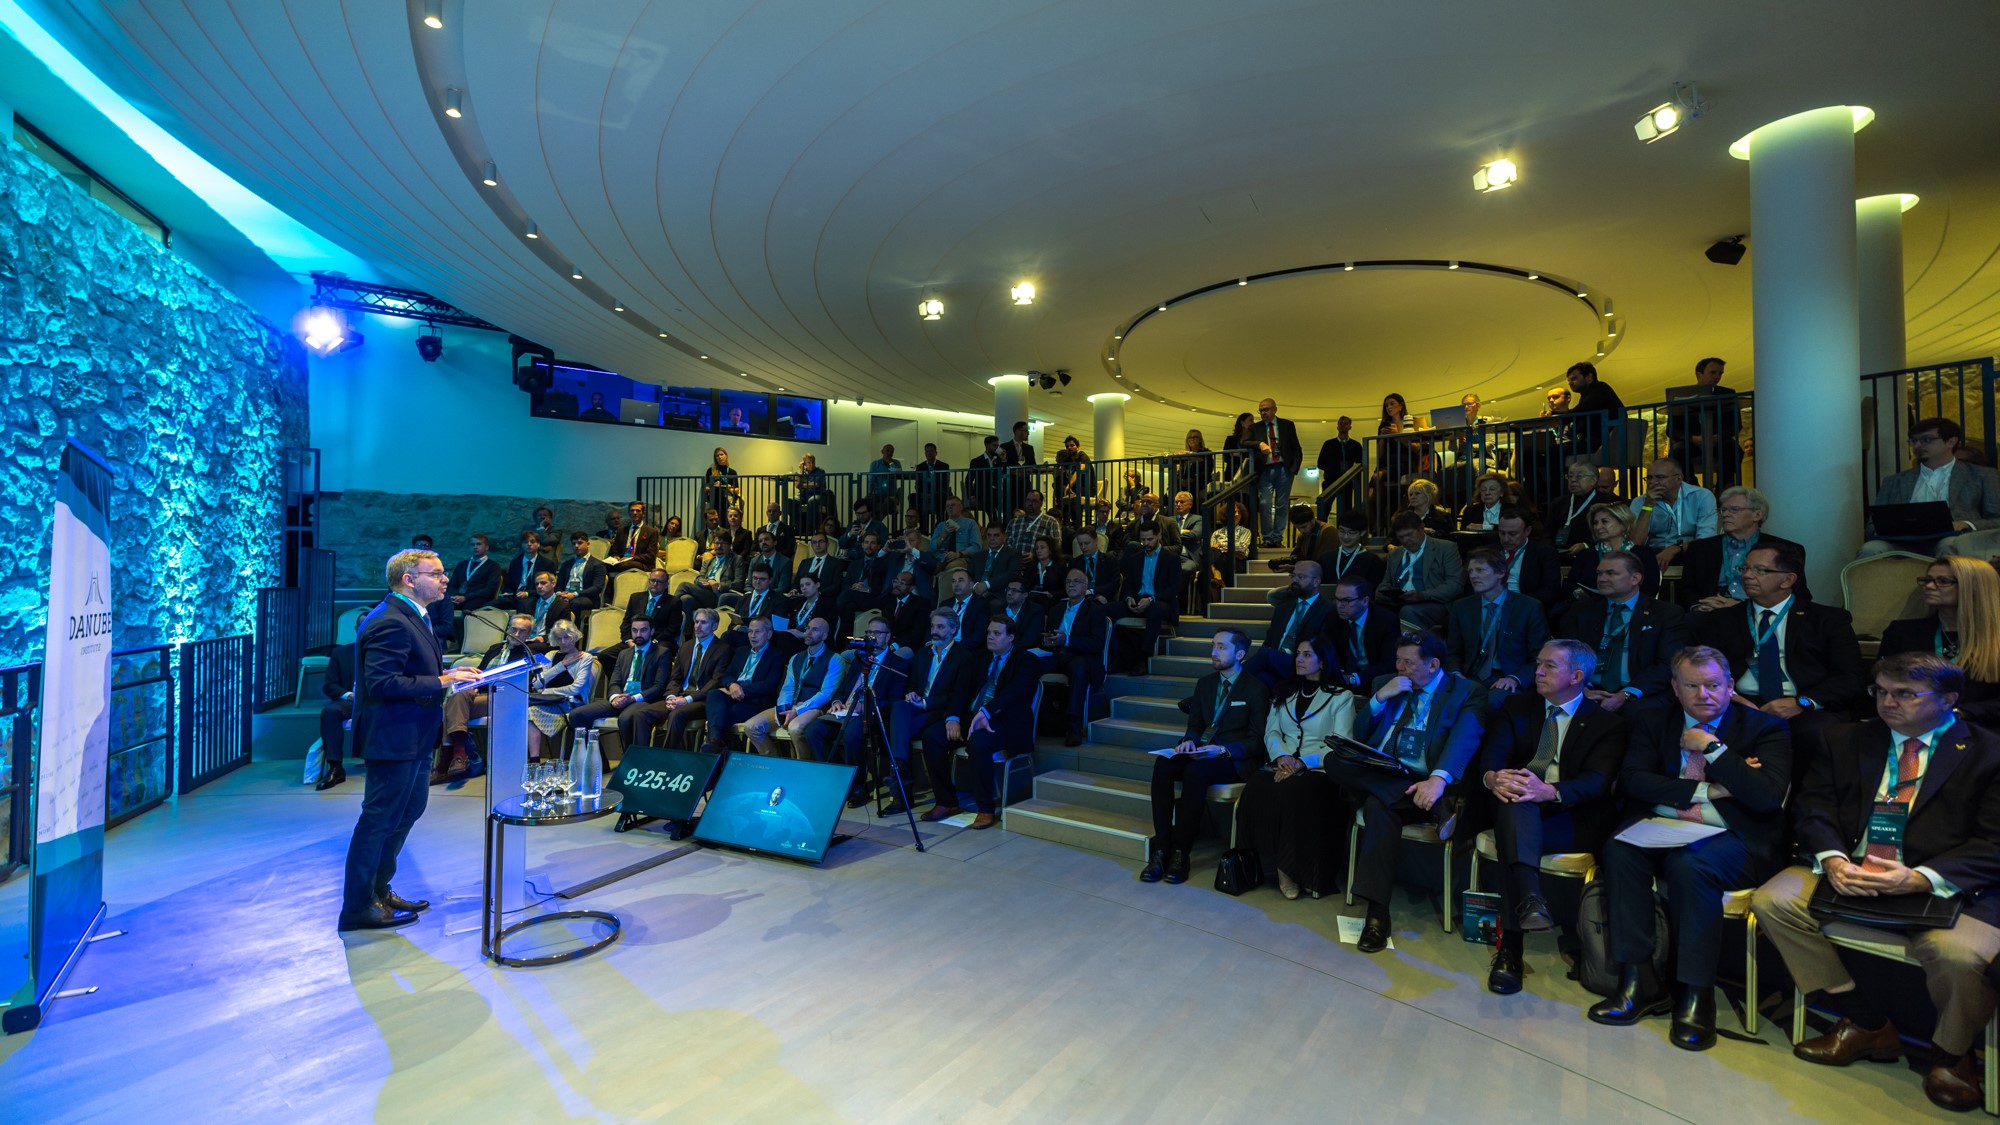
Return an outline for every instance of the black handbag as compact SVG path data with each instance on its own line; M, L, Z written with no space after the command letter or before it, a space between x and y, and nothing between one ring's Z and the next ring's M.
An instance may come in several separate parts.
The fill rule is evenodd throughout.
M1830 879L1821 878L1808 904L1809 915L1820 922L1841 922L1885 931L1904 932L1951 928L1956 924L1963 907L1963 895L1942 897L1926 892L1870 897L1842 895L1835 891Z
M1234 896L1238 896L1263 884L1263 875L1260 857L1254 849L1236 848L1225 852L1218 863L1214 886L1216 890Z

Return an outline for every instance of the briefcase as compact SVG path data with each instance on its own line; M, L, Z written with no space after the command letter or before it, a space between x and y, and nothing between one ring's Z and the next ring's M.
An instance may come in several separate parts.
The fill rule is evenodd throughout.
M1885 931L1908 932L1954 927L1963 907L1963 896L1942 897L1926 892L1874 897L1850 896L1837 893L1828 879L1822 877L1808 904L1809 915L1820 922L1841 922Z

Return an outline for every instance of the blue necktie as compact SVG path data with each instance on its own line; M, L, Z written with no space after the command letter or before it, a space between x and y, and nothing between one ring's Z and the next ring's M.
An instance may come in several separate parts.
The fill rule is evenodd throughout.
M1783 675L1779 640L1775 632L1773 611L1766 609L1760 612L1758 638L1760 642L1755 657L1759 694L1765 701L1782 697Z

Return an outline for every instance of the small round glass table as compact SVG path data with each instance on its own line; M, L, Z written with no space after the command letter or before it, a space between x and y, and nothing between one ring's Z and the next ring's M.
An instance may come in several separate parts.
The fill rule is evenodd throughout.
M551 800L542 805L528 806L525 794L503 799L492 807L486 821L481 953L499 965L514 967L542 966L576 959L604 949L618 938L622 922L612 913L595 910L565 910L536 915L505 926L498 888L504 886L504 831L507 826L536 827L579 823L616 815L622 803L622 793L608 789L595 797L574 796ZM589 920L602 923L609 929L605 936L579 948L533 957L509 957L502 952L502 940L534 925L571 920Z

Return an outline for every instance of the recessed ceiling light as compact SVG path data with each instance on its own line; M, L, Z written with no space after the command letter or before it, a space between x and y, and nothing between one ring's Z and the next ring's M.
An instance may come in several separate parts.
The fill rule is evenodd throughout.
M1579 289L1576 294L1579 299L1587 299L1589 295L1586 290Z
M1035 286L1031 283L1023 281L1010 288L1010 296L1012 303L1018 306L1027 306L1033 304L1036 294Z
M427 26L433 29L441 29L445 26L442 17L442 0L424 0L422 22Z
M1114 334L1113 339L1116 340L1122 340L1122 334Z
M1534 272L1527 273L1527 280L1533 281L1539 279L1539 274Z
M918 309L921 320L928 321L940 321L944 313L944 303L938 298L928 298L919 302Z
M1503 158L1483 165L1476 171L1473 179L1475 190L1482 192L1493 192L1507 188L1518 182L1519 172L1517 165L1511 161Z
M747 372L739 372L740 377L748 378L749 377Z
M1353 261L1344 262L1343 271L1353 271L1355 267Z
M703 354L699 355L699 359L704 360L710 359L710 356Z
M1449 262L1448 268L1451 270L1458 270L1460 267L1460 262L1453 260Z
M669 334L662 332L663 333L658 333L658 337L664 339L669 338Z
M1239 278L1237 283L1239 287L1247 286L1247 278Z
M488 186L497 186L498 181L496 164L490 160L483 165L482 182Z
M1157 311L1163 312L1168 310L1168 305L1162 304L1158 306Z
M462 91L456 87L448 87L445 92L444 105L444 111L447 116L455 119L462 118Z
M539 229L537 224L532 221L526 223L523 231L524 237L531 239L539 239Z

